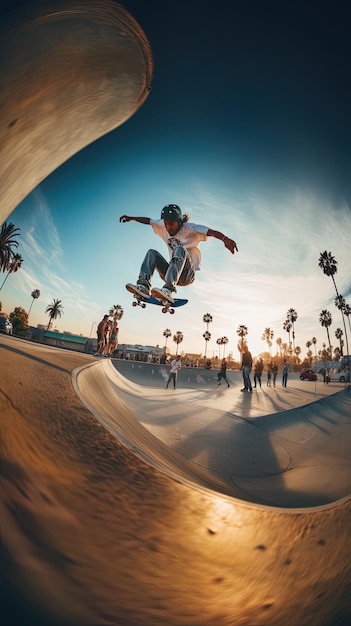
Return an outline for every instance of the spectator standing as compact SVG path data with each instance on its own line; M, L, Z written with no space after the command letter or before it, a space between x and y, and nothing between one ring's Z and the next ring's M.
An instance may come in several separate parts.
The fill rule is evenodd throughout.
M257 388L257 382L261 388L261 378L263 370L263 363L262 358L259 358L257 362L256 363L254 370L254 387Z
M250 377L252 366L252 356L249 350L247 345L245 345L243 351L242 359L242 363L241 367L243 375L244 386L241 390L241 392L252 392L252 385Z
M274 363L272 367L272 373L273 385L275 388L276 384L276 379L278 372L278 367L276 363Z
M272 368L272 363L271 361L268 365L267 376L267 386L271 386Z
M108 344L108 355L111 359L113 352L117 349L118 341L118 335L119 329L117 320L113 320L110 334Z
M217 375L218 379L217 387L221 385L221 379L223 378L227 384L228 389L230 386L229 382L227 378L226 371L227 366L225 357L223 358L221 362L221 368Z
M176 383L177 375L181 368L181 361L180 356L177 356L171 363L171 367L169 375L166 386L166 389L168 389L169 384L173 379L173 386L175 390L176 388Z
M286 362L286 359L284 359L284 362L282 370L282 386L285 387L287 386L288 372L288 366Z
M95 354L95 356L102 356L103 350L104 352L105 342L106 328L108 321L108 317L110 317L106 314L99 323L97 327L97 350Z

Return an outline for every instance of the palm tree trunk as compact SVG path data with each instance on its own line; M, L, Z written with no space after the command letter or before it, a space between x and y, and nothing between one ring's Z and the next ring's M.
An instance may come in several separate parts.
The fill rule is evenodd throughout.
M0 288L0 292L5 283L8 277L11 272L9 271L8 271L6 276Z
M334 285L337 296L339 296L339 295L336 284L335 280L333 275L331 275Z
M34 298L33 297L28 313L28 317L31 311L31 307L32 308L34 302Z
M347 334L346 325L344 317L344 314L342 310L341 309L343 323L344 327L346 342L347 354L349 355L348 335Z

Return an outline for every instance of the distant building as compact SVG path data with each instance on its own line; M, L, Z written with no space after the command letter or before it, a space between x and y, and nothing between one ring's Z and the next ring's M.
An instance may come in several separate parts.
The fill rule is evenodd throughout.
M157 346L144 346L136 344L119 344L116 351L114 353L114 357L122 359L140 361L145 362L150 361L154 361L158 362L161 356L164 352L164 349Z
M32 327L30 326L26 332L26 336L25 338L35 342L64 349L87 353L92 353L96 351L97 340L68 333L62 333L55 331L50 331L46 330L46 326L38 327Z

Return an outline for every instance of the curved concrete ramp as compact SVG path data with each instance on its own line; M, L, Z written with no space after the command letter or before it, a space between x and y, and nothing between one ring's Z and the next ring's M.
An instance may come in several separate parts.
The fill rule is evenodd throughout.
M182 459L181 453L169 452L138 424L118 394L130 394L130 382L123 380L106 361L96 363L91 357L0 336L0 412L2 424L2 513L2 544L6 567L5 583L0 588L13 603L11 626L28 623L28 602L35 606L36 623L51 624L102 626L107 624L193 626L261 625L340 626L348 615L350 574L350 497L316 508L285 509L254 504L220 493L220 477L209 477L208 471ZM72 370L79 386L95 405L93 416L78 399L71 384ZM13 620L13 606L16 610L27 600L20 621ZM163 417L168 414L172 402L163 405ZM132 395L138 391L132 382ZM96 410L106 426L98 421ZM194 413L196 402L189 405Z
M280 507L290 508L320 506L349 496L351 484L351 454L350 445L351 423L351 394L347 391L331 395L324 395L333 389L323 384L316 400L306 405L306 388L300 391L303 383L291 381L289 389L264 389L244 397L239 390L241 385L239 372L231 375L239 380L232 382L231 390L203 385L204 370L183 369L183 379L179 378L176 392L170 389L142 386L133 382L140 375L142 382L163 380L163 366L115 361L115 367L108 361L101 361L97 367L84 369L77 378L77 384L82 401L113 434L130 446L143 458L168 474L246 501ZM267 412L267 396L274 399L276 410L274 414ZM129 378L121 375L115 368L122 369ZM193 388L188 387L193 379Z
M150 46L141 28L124 8L112 0L51 0L43 2L30 0L11 16L0 21L0 54L2 61L0 77L0 89L3 96L0 102L1 136L0 149L0 185L2 198L0 208L1 224L26 195L59 166L84 147L123 123L137 111L149 93L153 66Z
M108 430L134 452L136 457L157 470L159 496L168 509L167 520L161 521L163 546L167 561L162 567L162 576L168 581L162 593L162 618L157 609L150 623L185 624L243 624L247 625L302 624L317 626L321 624L342 624L349 612L348 589L350 581L350 497L345 497L332 504L311 508L314 504L335 499L350 491L350 389L312 403L255 419L257 424L234 415L242 423L230 433L225 430L233 415L223 407L231 401L227 394L222 407L217 390L179 388L176 392L141 386L115 371L110 362L101 361L91 367L80 369L75 373L77 389L82 400ZM199 421L212 422L215 430L206 433L207 446L215 443L218 466L214 469L209 460L202 464L190 460L189 449L179 433L172 451L140 426L139 420L166 442L175 425L185 420L188 424L187 440L198 436ZM294 474L305 509L268 507L261 503L265 500L285 500L285 506L291 506L296 496L290 476ZM235 468L235 481L224 471L227 461L223 460L224 440L229 448L234 444L236 454L245 451L238 468L236 457L231 459L231 468ZM148 487L138 506L138 515L144 517L145 506L154 509L155 501L154 481L149 478ZM267 463L267 456L276 464L274 474L259 466ZM141 530L139 539L152 531L153 524ZM152 579L159 582L159 571L157 566L152 572ZM181 606L176 608L170 598L175 593ZM123 364L124 373L132 369L131 364ZM252 476L252 458L256 458L255 472ZM275 443L274 439L277 428L280 433Z
M110 398L99 395L98 413L113 412L115 437L108 432L89 412L71 388L71 371L92 361L91 357L33 345L1 336L0 379L1 455L1 545L5 576L0 592L12 614L6 626L32 623L49 625L128 626L338 626L349 615L350 565L350 498L319 507L289 510L244 502L238 477L226 478L205 463L203 456L189 459L189 451L166 448L138 425L121 397L111 405L111 373L99 364L79 376L98 379ZM120 124L136 111L148 93L152 69L151 51L141 27L113 0L51 0L39 3L29 0L11 21L1 20L0 52L3 63L0 77L2 134L0 148L1 222L36 185L73 154ZM308 430L297 446L318 435L318 427ZM151 431L150 416L137 412ZM283 445L279 463L287 468ZM251 481L249 498L258 502L260 496L252 493ZM272 437L267 429L265 443Z

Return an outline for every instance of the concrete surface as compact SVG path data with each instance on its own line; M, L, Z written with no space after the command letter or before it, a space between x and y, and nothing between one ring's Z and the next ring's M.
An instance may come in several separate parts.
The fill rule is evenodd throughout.
M350 511L348 455L350 402L349 389L328 397L311 396L311 386L243 399L234 393L185 389L176 395L146 395L134 384L119 377L111 363L96 362L92 357L27 343L16 338L0 337L1 501L1 622L7 625L87 626L339 626L350 621ZM145 100L150 87L152 64L150 45L140 27L119 5L111 0L50 0L43 2L28 0L10 20L0 20L1 77L0 216L1 223L30 191L69 157L129 118ZM299 410L293 407L292 398L299 398ZM273 501L283 506L267 506Z
M238 394L235 389L148 389L121 376L110 361L34 344L6 336L0 337L0 411L2 427L2 534L6 568L1 587L10 624L167 625L271 625L346 626L350 610L350 496L350 468L347 453L350 423L350 391L340 387L323 389L315 404L309 405L311 387L287 389L285 411L243 419L237 411ZM279 507L265 504L271 498L277 502L283 497L293 499ZM328 481L322 464L330 465L334 478ZM257 409L266 392L251 397ZM161 431L164 422L163 441L150 432L156 427ZM290 507L296 497L305 499L298 508ZM334 453L340 445L339 464ZM291 483L285 479L301 472ZM293 398L301 405L294 409ZM279 466L280 474L270 473Z
M0 77L0 90L3 96L0 100L1 135L0 150L0 186L1 190L0 223L4 221L11 212L35 187L58 167L83 148L128 120L144 102L150 91L153 66L152 54L149 43L141 28L122 6L111 0L28 0L15 13L0 20L0 54L2 61Z

